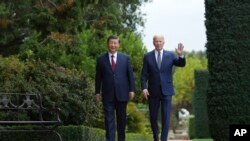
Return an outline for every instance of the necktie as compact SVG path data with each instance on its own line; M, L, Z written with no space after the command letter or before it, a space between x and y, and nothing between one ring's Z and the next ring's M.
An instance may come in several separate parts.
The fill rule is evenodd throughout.
M157 62L158 67L160 70L161 64L161 53L162 52L158 51Z
M113 54L111 57L111 65L113 72L114 72L116 64L115 65L114 56Z

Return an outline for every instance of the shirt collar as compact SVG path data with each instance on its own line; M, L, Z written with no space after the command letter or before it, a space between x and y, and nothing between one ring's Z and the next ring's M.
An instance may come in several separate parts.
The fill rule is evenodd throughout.
M158 52L155 48L155 54L158 54ZM161 52L160 53L162 54L163 53L163 49L159 51Z
M117 52L113 53L115 54L112 54L109 52L108 52L110 59L112 55L114 56L115 59L117 56Z

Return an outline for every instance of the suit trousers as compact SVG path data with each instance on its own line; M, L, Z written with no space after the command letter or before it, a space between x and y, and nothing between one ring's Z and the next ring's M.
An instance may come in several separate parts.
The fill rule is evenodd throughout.
M116 128L117 128L118 137L118 141L125 141L125 136L126 118L126 114L127 102L120 102L115 99L114 101L110 102L105 102L104 105L105 124L106 135L104 136L106 137L106 141L115 141L116 135ZM115 122L115 112L116 114L116 118L117 124ZM117 126L115 127L116 124Z
M149 97L149 105L150 119L151 127L153 134L154 141L159 141L159 137L158 136L159 132L158 123L158 113L160 106L161 108L161 141L167 141L169 127L170 121L171 107L172 107L171 103L172 99L172 96L163 96L163 95L159 97Z

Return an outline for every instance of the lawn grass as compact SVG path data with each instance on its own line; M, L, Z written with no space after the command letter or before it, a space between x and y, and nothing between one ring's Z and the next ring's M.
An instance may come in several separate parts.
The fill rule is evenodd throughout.
M192 141L215 141L212 139L192 139Z

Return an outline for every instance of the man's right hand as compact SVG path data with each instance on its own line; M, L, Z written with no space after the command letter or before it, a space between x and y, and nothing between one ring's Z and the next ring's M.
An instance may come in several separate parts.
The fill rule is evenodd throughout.
M96 94L95 97L97 102L101 102L102 97L101 94Z
M143 96L147 101L148 99L149 93L147 89L144 89L143 92Z

